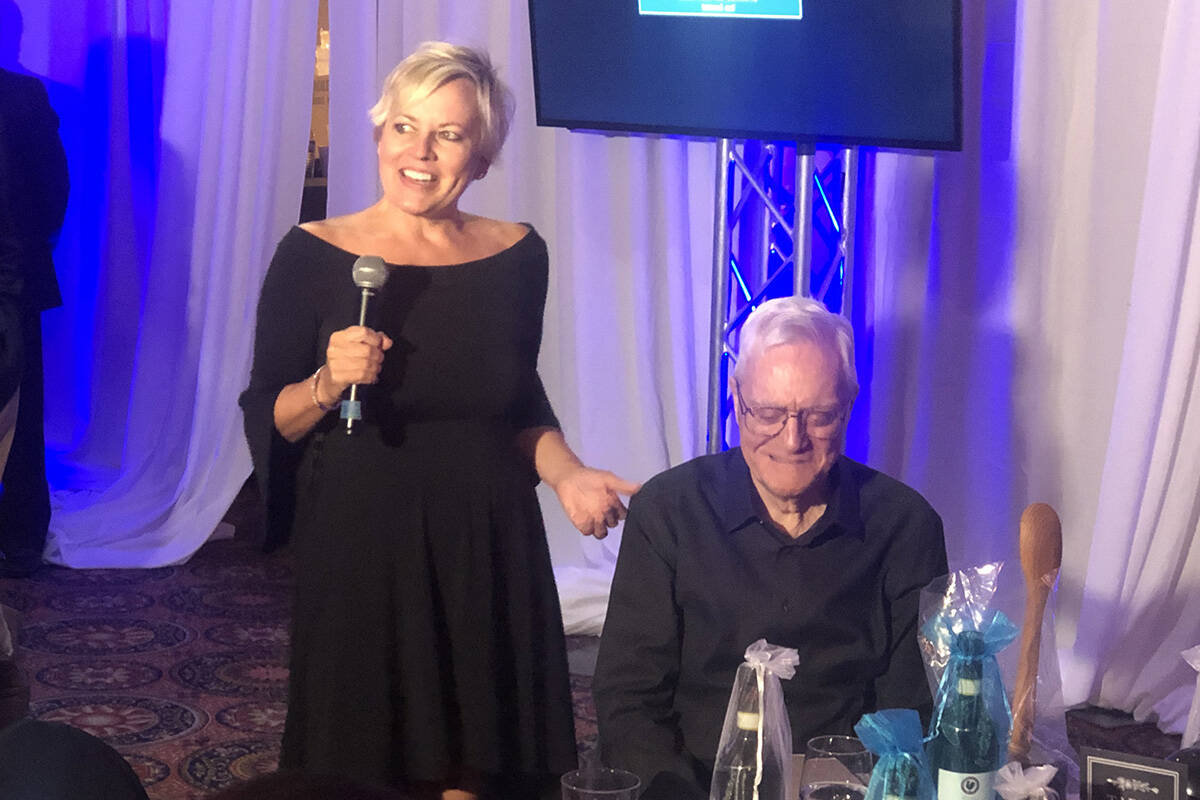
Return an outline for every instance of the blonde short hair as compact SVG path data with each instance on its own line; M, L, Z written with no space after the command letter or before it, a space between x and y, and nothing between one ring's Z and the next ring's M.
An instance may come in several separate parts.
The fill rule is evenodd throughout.
M753 310L743 324L740 335L738 356L733 373L735 379L742 380L752 358L771 346L807 341L823 347L837 359L840 399L847 404L854 402L859 389L855 364L853 328L845 317L831 312L817 299L798 297L782 297L766 301Z
M499 78L487 53L482 50L432 40L422 44L391 71L385 80L380 98L368 113L378 136L382 127L399 105L423 99L451 81L464 78L474 83L481 128L479 154L486 166L495 163L509 130L514 103L511 92Z

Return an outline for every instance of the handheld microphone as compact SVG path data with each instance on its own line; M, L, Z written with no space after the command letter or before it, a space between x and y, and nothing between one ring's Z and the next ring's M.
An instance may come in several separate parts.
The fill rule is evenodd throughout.
M378 256L362 255L355 260L352 270L352 274L355 285L361 289L361 298L358 325L365 327L369 301L385 284L388 278L388 271L382 258ZM342 402L341 417L346 420L346 435L352 434L354 422L362 418L360 402L357 398L358 384L353 384L350 389L349 399Z

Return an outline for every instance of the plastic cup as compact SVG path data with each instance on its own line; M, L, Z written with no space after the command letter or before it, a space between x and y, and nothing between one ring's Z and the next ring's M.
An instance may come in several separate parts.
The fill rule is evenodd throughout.
M861 800L865 797L873 762L872 755L857 738L846 736L819 736L811 738L807 743L801 778L801 799L806 800Z
M563 775L561 781L563 800L636 800L640 786L640 780L636 774L619 768L595 768L574 770Z

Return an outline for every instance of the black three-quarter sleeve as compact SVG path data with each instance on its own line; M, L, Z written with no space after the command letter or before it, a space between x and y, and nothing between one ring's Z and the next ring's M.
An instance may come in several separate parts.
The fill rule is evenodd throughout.
M560 425L548 398L538 372L534 368L526 378L526 384L523 390L523 401L515 411L513 417L513 424L518 431L530 428L542 427L559 428Z
M311 295L311 283L305 276L305 257L297 245L297 230L293 229L279 244L265 277L258 305L253 360L249 385L239 399L244 415L244 427L255 471L266 507L267 528L264 549L272 550L286 542L293 519L295 504L295 474L303 448L303 441L292 443L283 438L274 425L274 402L284 386L304 379L317 368L318 317Z
M548 251L545 243L535 231L531 230L527 235L530 239L531 251L527 272L528 276L528 308L524 309L525 330L522 351L523 357L521 383L517 402L511 411L510 416L514 428L518 431L538 427L560 428L560 424L551 405L537 369L537 365L543 333L543 320L548 281Z

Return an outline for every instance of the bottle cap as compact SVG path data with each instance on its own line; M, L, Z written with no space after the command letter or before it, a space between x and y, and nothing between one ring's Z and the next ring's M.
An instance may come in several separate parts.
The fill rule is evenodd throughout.
M978 658L983 656L986 650L986 644L983 635L978 631L967 629L958 633L956 637L956 646L959 653L968 658Z

